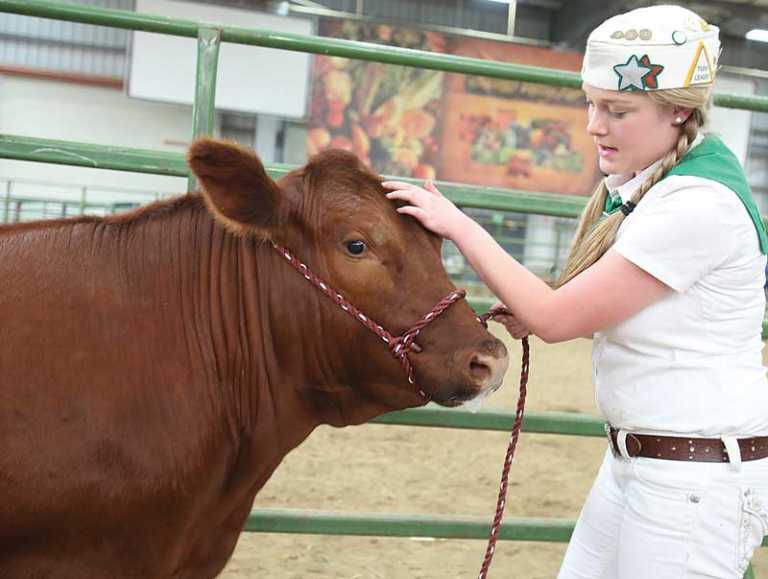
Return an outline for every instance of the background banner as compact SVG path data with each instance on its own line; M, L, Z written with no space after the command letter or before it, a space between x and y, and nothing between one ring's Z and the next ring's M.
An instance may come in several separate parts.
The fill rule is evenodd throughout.
M586 133L586 108L581 90L380 64L316 55L313 69L307 149L309 155L329 147L349 149L380 173L421 178L432 178L499 187L588 195L599 178L595 146ZM323 35L522 64L580 71L582 55L574 52L563 52L497 41L471 39L425 31L397 29L382 24L326 19L320 21L319 33Z

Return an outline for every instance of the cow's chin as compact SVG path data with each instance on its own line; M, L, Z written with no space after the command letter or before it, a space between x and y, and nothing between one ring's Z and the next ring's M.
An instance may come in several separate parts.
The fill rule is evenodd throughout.
M474 386L445 392L439 392L432 395L431 400L441 406L448 407L457 407L475 398L484 393L484 391Z
M431 400L439 405L447 407L455 407L470 403L470 406L477 407L489 396L497 390L502 384L501 379L492 384L480 385L474 384L458 387L433 394Z

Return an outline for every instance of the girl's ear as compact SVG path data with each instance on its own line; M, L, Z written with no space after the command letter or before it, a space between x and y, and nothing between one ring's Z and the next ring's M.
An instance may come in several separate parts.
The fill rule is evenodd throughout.
M693 111L693 109L684 107L677 106L673 106L672 110L673 122L674 125L679 126L685 123Z

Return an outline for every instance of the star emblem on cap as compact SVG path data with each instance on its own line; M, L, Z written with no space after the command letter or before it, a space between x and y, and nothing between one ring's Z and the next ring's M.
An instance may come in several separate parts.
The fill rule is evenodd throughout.
M658 83L657 76L663 71L664 67L660 65L652 64L647 54L638 59L637 55L632 55L625 64L615 65L613 68L619 78L618 85L618 91L654 89L658 88Z
M658 84L657 75L663 71L664 67L656 64L651 64L650 60L647 54L640 59L640 64L650 69L642 78L645 88L655 89L658 88Z

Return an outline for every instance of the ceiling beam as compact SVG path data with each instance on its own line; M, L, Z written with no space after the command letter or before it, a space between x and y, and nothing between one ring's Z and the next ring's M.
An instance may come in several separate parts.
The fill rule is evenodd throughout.
M610 16L620 13L627 4L629 0L569 0L564 2L560 10L553 14L551 25L551 42L564 48L583 50L586 39L591 31Z

